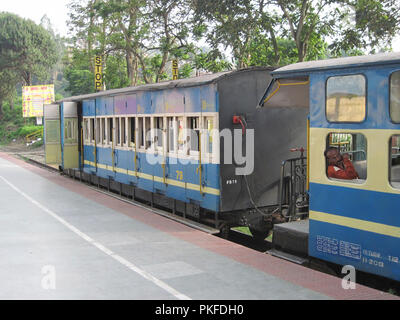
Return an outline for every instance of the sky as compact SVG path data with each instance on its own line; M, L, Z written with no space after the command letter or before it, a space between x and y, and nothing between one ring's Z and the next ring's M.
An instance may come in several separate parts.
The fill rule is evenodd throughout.
M57 33L63 36L67 35L68 30L66 22L68 19L68 11L67 5L71 0L0 0L0 11L4 11L13 13L18 15L24 18L28 18L39 24L41 19L44 15L48 16L56 32Z
M67 5L71 0L1 0L0 11L5 11L15 13L22 17L30 19L39 24L42 17L46 14L49 18L56 32L63 36L67 36L68 29L66 23L68 19L68 10ZM400 53L400 36L399 34L393 42L393 50Z

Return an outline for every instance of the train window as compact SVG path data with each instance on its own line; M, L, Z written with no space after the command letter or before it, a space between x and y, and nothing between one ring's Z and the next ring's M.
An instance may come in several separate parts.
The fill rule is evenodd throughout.
M178 148L178 152L183 152L185 151L185 147L186 139L184 121L184 117L178 117L177 120L178 141L178 145L177 143Z
M327 89L326 112L327 120L331 122L362 122L366 116L366 78L362 75L350 75L346 76L340 76L330 77L327 82Z
M96 118L96 143L99 144L101 143L101 120L100 118Z
M90 120L90 142L93 143L94 143L95 137L95 120L96 119L92 118Z
M400 71L397 71L392 74L390 78L390 112L391 120L396 123L400 123Z
M211 154L212 154L213 144L213 136L214 123L214 119L210 117L205 117L204 120L205 144L205 152Z
M115 120L115 135L116 135L115 137L116 141L115 141L118 146L121 144L120 129L120 122L121 118L117 118L113 119Z
M88 119L84 119L83 124L84 135L84 139L87 143L89 139L89 126L88 121L89 123Z
M367 142L364 135L357 133L330 133L327 138L326 150L324 154L326 163L326 173L328 178L344 180L355 183L363 183L367 178Z
M65 143L76 143L77 141L77 119L65 119L64 131L64 135Z
M163 146L163 141L164 121L163 117L155 117L154 120L154 139L155 147L158 148L162 148Z
M131 116L128 120L128 136L129 144L132 148L135 144L136 138L136 131L135 133L136 127L136 118L132 117Z
M105 145L106 143L106 120L105 118L101 118L101 136L102 144Z
M147 149L151 146L150 141L151 143L151 118L149 117L145 117L144 127L145 137L145 148Z
M145 147L145 143L144 126L144 121L143 117L139 117L138 120L138 127L139 137L138 135L139 141L138 140L140 149Z
M391 185L395 188L400 189L400 135L394 135L390 140L390 181Z
M108 136L107 138L108 144L112 144L113 142L113 118L107 118L107 128Z
M121 120L121 144L122 146L126 146L126 119L127 118L123 117L119 120Z
M174 118L175 117L168 117L167 119L168 137L168 152L175 152L176 138L176 122Z
M188 133L189 147L190 153L194 153L193 152L197 153L199 152L200 140L200 118L198 117L188 117L187 120L187 127Z

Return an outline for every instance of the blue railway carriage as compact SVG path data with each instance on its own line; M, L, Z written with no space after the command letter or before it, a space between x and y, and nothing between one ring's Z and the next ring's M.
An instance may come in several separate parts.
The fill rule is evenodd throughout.
M283 105L300 104L309 105L308 147L308 183L309 205L308 236L308 255L340 265L351 265L360 270L400 281L400 116L400 52L359 57L351 57L320 61L299 63L281 68L272 73L273 79L260 104L265 107L279 102ZM343 153L348 153L358 174L358 179L344 180L327 177L327 162L323 152L331 147L335 147ZM293 222L287 229L296 230L296 224L300 226L300 222ZM278 228L282 226L275 226L279 237ZM292 236L297 237L293 231Z
M258 102L271 78L270 74L271 68L253 68L234 72L226 72L193 78L107 91L68 98L59 102L61 117L61 149L62 157L61 170L73 176L98 186L171 211L186 218L192 218L219 230L227 231L234 226L250 226L254 234L268 234L272 227L271 208L276 208L279 179L280 158L288 156L292 140L300 139L305 143L305 134L292 128L304 127L306 119L304 108L299 109L298 113L282 109L256 110ZM273 136L278 128L282 136L280 141ZM300 121L302 126L290 126Z

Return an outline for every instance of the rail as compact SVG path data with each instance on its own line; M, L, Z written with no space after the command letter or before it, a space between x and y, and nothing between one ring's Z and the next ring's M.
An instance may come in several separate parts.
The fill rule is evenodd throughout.
M30 143L38 138L42 138L43 136L43 128L40 128L40 129L33 132L25 136L25 139L26 143Z

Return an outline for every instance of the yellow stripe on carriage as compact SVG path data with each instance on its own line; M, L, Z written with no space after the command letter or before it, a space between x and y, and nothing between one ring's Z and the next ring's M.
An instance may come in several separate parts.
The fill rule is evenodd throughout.
M364 231L366 231L393 237L400 238L400 228L398 227L373 222L369 221L351 218L320 212L310 211L309 218L311 220L342 226Z
M117 172L118 173L126 174L130 176L137 176L140 178L157 182L164 183L164 178L143 173L119 168L106 165L97 163L97 167L104 170ZM213 188L208 187L204 187L200 188L200 186L195 184L187 183L171 179L166 179L166 184L181 188L186 189L192 190L218 196L220 196L220 190ZM83 164L95 167L95 163L87 160L85 160Z

